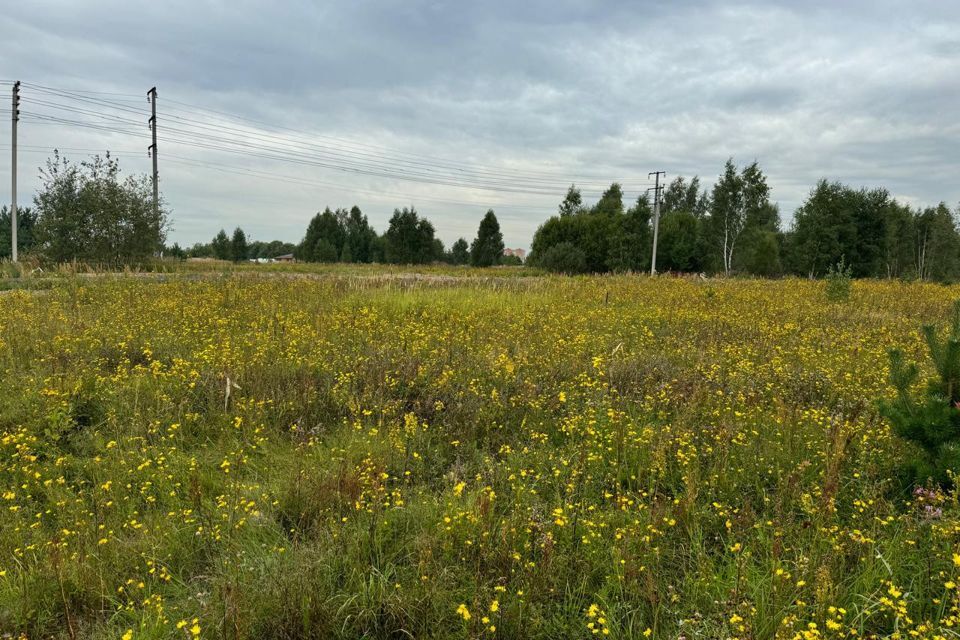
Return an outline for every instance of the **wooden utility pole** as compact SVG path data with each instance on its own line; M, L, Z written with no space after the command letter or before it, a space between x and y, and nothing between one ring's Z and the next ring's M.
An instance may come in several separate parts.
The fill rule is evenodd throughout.
M651 264L651 275L656 275L656 267L658 235L660 208L660 194L663 187L660 184L660 175L666 176L665 171L648 172L648 179L650 175L655 175L655 185L652 189L654 192L654 214L653 237Z
M11 255L13 263L18 262L18 220L17 197L17 130L18 126L20 97L19 93L20 89L20 81L16 81L13 85L12 94L12 133L11 142L12 148L11 171L11 236L12 240Z
M152 143L148 148L148 153L152 159L152 173L153 201L154 213L155 219L159 219L159 201L158 178L157 137L156 105L157 95L156 86L147 92L148 100L151 105L151 116L148 121L149 126L152 133Z

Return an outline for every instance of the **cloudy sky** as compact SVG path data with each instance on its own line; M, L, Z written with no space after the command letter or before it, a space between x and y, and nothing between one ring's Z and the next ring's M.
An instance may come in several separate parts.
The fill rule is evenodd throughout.
M631 200L648 187L647 172L664 169L668 177L700 175L709 185L731 155L740 165L757 159L768 176L786 225L812 185L822 176L858 186L884 186L900 199L916 206L960 202L960 3L950 0L897 3L880 0L807 0L741 3L542 0L481 2L394 0L263 1L111 1L33 0L5 6L0 90L9 97L10 80L23 80L20 131L20 203L28 203L39 183L37 168L55 146L74 160L109 148L128 172L149 172L146 90L158 87L161 189L175 215L171 240L188 245L240 224L255 239L299 240L311 214L324 207L359 205L381 231L395 206L412 205L432 220L445 243L473 234L484 210L495 208L508 246L527 247L537 226L554 213L567 185L575 181L591 200L611 181L620 181ZM0 201L9 202L10 133L4 125L0 139ZM9 98L2 99L0 116L9 120Z

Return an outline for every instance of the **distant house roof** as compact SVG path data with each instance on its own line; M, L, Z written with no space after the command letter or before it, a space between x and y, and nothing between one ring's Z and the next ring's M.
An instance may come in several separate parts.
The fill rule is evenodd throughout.
M289 261L294 259L294 255L292 253L290 254L285 254L278 256L277 256L273 259L277 260L284 261Z

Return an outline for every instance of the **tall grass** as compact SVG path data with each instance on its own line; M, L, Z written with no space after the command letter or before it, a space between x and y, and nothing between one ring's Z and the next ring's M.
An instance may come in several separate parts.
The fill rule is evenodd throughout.
M916 326L943 318L955 293L938 286L861 282L843 307L826 303L817 283L596 277L492 278L399 277L395 272L363 268L317 277L275 277L245 270L199 278L184 273L162 278L64 276L46 294L14 290L0 301L0 630L29 637L233 638L696 637L787 638L949 634L957 619L954 550L960 525L955 494L904 492L895 473L903 453L876 412L873 399L886 395L886 350L896 344L913 356L923 348Z

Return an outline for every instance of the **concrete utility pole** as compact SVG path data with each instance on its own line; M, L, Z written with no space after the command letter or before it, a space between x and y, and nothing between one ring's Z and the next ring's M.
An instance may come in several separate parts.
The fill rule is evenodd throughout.
M148 100L151 105L151 116L148 121L152 134L152 143L148 148L148 153L152 158L153 205L155 218L159 217L158 165L157 152L157 136L156 105L157 95L156 86L147 92Z
M12 136L11 140L12 148L11 173L11 192L12 196L11 205L11 233L12 241L11 256L14 263L18 262L18 221L17 198L17 130L18 126L20 97L19 93L20 89L20 81L16 81L13 86L12 93Z
M653 241L651 263L651 275L656 275L656 269L657 250L660 206L660 193L663 188L660 184L660 175L666 176L665 171L648 172L648 179L650 175L655 175L655 185L652 189L654 192L654 216Z

